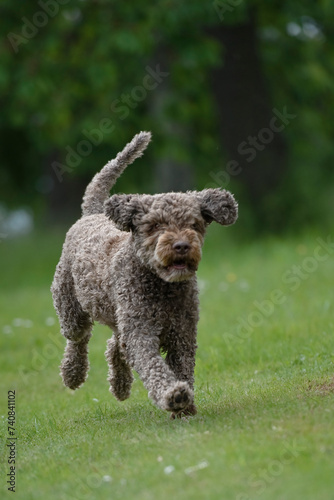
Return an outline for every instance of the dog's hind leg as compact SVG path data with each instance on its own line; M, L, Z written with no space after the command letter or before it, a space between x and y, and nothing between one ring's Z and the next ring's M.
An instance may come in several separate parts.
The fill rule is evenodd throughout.
M121 350L117 337L117 333L114 328L114 334L112 338L107 341L107 349L105 353L109 368L108 375L108 380L110 384L110 390L118 400L122 401L130 397L131 387L133 380L132 370L126 360L124 354Z
M79 388L86 380L89 368L88 353L88 342L90 337L86 337L80 341L73 341L68 339L67 342L62 362L60 366L60 370L64 385L73 390Z
M61 332L67 340L64 356L60 368L62 378L65 385L71 389L75 389L81 386L86 379L89 368L88 353L88 343L91 336L92 322L90 315L82 309L75 295L74 284L71 274L67 271L59 264L57 268L54 280L51 289L55 306L61 327Z

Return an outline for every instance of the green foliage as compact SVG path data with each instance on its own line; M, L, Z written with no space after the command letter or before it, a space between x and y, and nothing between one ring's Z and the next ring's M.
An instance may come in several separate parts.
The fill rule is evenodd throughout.
M116 153L140 129L152 129L155 139L147 157L147 164L153 165L165 158L191 166L195 186L201 187L211 181L208 173L224 168L226 158L218 131L218 116L225 111L218 109L211 90L210 70L224 63L224 49L212 35L211 28L240 25L252 16L256 19L258 34L258 50L272 106L280 109L284 106L298 117L283 133L289 148L288 159L289 167L280 192L271 193L271 209L279 215L282 205L288 206L292 224L301 224L305 219L315 222L332 207L333 189L333 79L334 51L332 22L334 5L327 0L312 3L303 1L224 0L184 3L168 0L143 2L89 1L72 0L61 4L54 0L42 2L15 2L3 0L1 4L0 85L0 132L5 146L0 154L2 199L8 203L31 202L40 194L35 189L41 176L50 176L58 183L52 164L56 157L60 163L66 164L67 146L76 149L86 138L84 131L98 130L102 120L110 120L114 126L87 155L82 155L80 165L71 175L88 177ZM152 191L156 175L151 166L135 178L138 190ZM156 88L146 89L144 83L148 67L154 69L158 66L169 75L161 79ZM312 196L323 199L317 213L308 201ZM123 104L123 113L117 110L125 95L131 95L131 105ZM230 189L242 193L246 186L240 187L238 179L234 179Z
M290 222L293 227L304 224L306 219L317 222L327 218L332 209L334 171L332 166L333 160L332 136L333 132L331 115L334 107L334 85L332 76L334 69L333 29L330 21L334 14L334 6L329 2L318 2L311 5L304 2L295 2L287 1L278 3L280 11L271 9L271 5L258 10L262 27L261 34L261 52L273 102L278 107L284 105L298 116L285 134L289 145L290 155L289 162L290 166L284 185L283 202L286 198L292 200L289 204Z

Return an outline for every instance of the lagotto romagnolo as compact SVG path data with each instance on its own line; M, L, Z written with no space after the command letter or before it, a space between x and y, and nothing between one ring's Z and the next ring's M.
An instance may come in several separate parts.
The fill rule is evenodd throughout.
M65 385L73 390L80 387L86 379L89 367L88 347L94 320L108 326L114 332L107 344L106 357L109 367L110 390L118 400L122 401L129 397L133 380L132 368L138 373L152 400L159 408L171 412L171 416L193 415L197 412L194 400L194 375L197 327L199 316L198 291L196 273L201 257L206 227L213 221L223 225L231 225L237 220L238 205L229 191L218 189L206 189L202 191L174 192L153 195L139 194L116 194L109 197L110 189L128 165L143 154L151 139L150 132L139 132L128 145L95 176L87 188L82 202L82 216L68 231L51 289L62 332L67 342L60 371Z

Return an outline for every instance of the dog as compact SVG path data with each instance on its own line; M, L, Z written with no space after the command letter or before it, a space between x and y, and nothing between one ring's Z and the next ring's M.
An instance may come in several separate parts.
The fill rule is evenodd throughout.
M143 194L115 194L110 197L110 189L128 165L143 154L151 139L150 132L139 132L129 144L94 177L85 192L82 205L82 217L68 230L51 288L54 303L63 335L67 340L64 356L60 369L64 384L71 389L78 389L86 379L89 367L88 346L94 321L109 326L114 333L107 344L106 357L109 367L108 378L110 390L119 401L129 398L133 379L132 369L137 372L154 403L162 409L170 412L172 418L197 414L194 398L194 375L197 327L199 316L199 305L196 273L202 254L202 248L207 226L213 221L225 226L235 223L238 215L238 205L231 193L218 188L199 191L175 192L151 195Z

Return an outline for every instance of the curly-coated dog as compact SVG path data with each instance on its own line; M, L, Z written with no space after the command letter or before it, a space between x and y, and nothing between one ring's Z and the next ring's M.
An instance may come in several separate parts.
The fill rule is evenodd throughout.
M107 345L106 357L109 367L110 390L120 402L129 397L133 380L132 368L138 373L155 404L171 413L171 417L196 414L194 399L194 375L198 310L198 290L195 274L201 258L201 250L207 226L213 221L226 225L234 223L237 217L237 203L230 193L219 188L181 193L174 192L154 195L118 194L109 197L109 191L126 167L143 153L151 139L151 133L141 132L111 161L96 175L86 189L82 206L82 217L68 231L51 289L62 332L67 341L61 372L64 384L71 389L76 389L85 381L89 367L88 346L94 320L111 327L113 334ZM160 354L166 353L165 359Z

